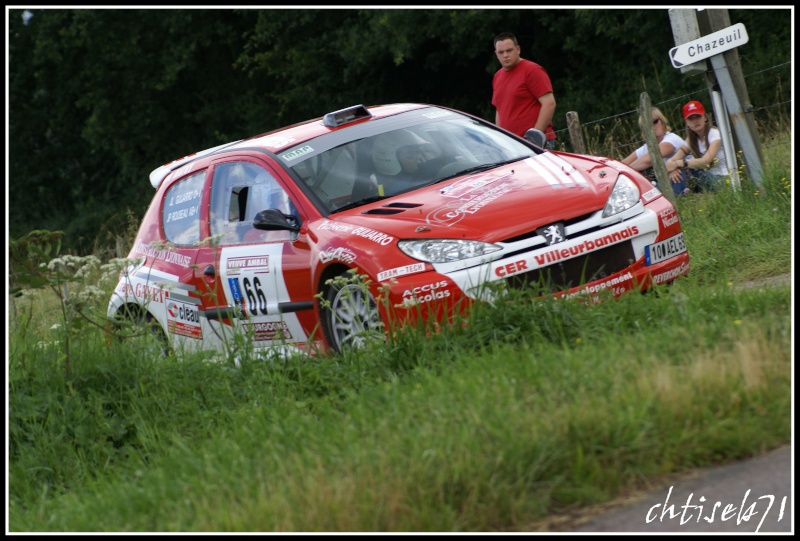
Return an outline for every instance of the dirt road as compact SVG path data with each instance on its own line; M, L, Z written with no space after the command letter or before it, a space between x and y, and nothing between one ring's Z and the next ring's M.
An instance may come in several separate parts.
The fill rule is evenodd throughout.
M656 489L620 500L602 508L587 511L586 515L562 522L551 531L594 532L688 533L695 532L739 532L743 533L794 532L792 510L793 468L791 446L786 445L760 456L735 463L698 470L671 480Z

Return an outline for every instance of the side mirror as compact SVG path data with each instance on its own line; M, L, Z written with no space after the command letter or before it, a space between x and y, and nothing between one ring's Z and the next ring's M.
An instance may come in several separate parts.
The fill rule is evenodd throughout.
M294 216L284 214L276 209L268 209L260 211L256 214L253 220L253 228L261 230L286 230L296 232L300 232L300 225Z
M535 128L529 128L524 135L525 139L543 149L546 143L546 138L545 134L541 131Z

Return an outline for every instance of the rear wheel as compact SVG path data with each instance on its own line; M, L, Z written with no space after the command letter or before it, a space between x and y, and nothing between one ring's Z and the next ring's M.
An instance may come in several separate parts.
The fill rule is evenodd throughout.
M149 357L157 357L166 358L170 353L170 346L166 334L156 319L148 312L139 308L121 310L118 314L119 325L117 325L118 337L121 343Z
M347 272L330 281L325 291L325 305L322 311L323 326L328 342L335 351L339 353L348 348L359 348L372 341L383 341L385 337L384 325L381 320L376 300L363 280Z

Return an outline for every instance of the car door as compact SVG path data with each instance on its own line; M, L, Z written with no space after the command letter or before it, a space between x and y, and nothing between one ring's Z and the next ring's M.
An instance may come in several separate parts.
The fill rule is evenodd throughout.
M272 168L262 160L243 155L223 159L213 164L208 213L209 243L201 249L197 264L197 284L208 292L204 300L204 314L212 321L217 320L222 324L221 331L242 332L257 348L288 344L303 348L315 331L314 301L310 278L309 249L304 232L256 230L252 225L255 215L261 210L276 208L299 224L302 218L297 205Z
M202 300L193 282L194 271L203 232L202 211L207 170L200 170L189 174L172 184L166 191L160 208L163 242L158 243L138 244L135 249L137 253L144 255L150 263L134 275L134 280L143 280L142 289L144 296L150 304L150 311L160 321L175 347L184 350L200 349L204 346L206 337L200 315ZM157 234L152 231L143 234L143 238L159 238ZM150 220L153 225L157 225L156 221Z

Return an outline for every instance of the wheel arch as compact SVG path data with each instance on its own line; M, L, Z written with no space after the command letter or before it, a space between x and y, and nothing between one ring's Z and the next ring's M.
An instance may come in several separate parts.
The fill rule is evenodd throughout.
M335 278L349 271L354 268L360 270L358 267L350 267L344 264L336 263L325 268L320 275L317 288L317 293L323 292L330 286L326 286L326 282L331 279Z
M115 326L117 331L123 327L125 321L138 325L142 325L148 328L150 332L157 336L160 342L160 355L168 356L173 347L168 330L159 318L147 307L135 301L128 301L121 304L112 317L113 321L112 325Z

